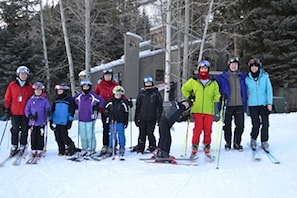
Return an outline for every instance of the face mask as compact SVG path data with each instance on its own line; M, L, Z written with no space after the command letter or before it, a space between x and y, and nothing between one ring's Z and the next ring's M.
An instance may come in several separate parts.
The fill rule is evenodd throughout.
M204 80L209 79L209 72L207 71L199 71L198 77L200 78L198 79Z

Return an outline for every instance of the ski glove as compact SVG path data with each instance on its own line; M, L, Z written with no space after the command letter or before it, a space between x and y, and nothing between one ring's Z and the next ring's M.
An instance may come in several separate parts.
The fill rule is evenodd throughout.
M128 106L131 108L133 108L133 104L132 99L131 97L127 102Z
M138 128L140 124L140 120L139 119L135 119L135 124Z
M11 115L11 113L10 108L5 108L4 113L4 114L7 120L8 119L9 119Z
M67 129L70 129L72 126L72 121L68 121L67 124Z
M57 130L56 129L56 124L53 123L53 121L50 121L50 129L53 131Z
M227 99L228 99L228 98L227 94L222 94L220 98L220 100L221 102Z
M36 121L38 117L37 118L37 113L36 111L34 115L31 114L27 117L31 120Z

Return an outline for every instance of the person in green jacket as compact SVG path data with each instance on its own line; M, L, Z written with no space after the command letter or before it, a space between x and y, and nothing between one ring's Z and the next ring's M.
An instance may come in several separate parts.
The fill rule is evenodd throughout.
M200 140L200 136L203 130L204 134L204 138L203 140L204 146L204 151L206 155L210 155L210 149L212 128L213 120L215 109L214 103L220 101L221 95L219 91L219 85L215 79L210 79L209 73L210 63L205 60L201 60L198 65L198 77L192 77L182 86L181 90L184 97L194 100L191 112L193 114L194 122L194 126L192 140L192 153L190 158L192 159L196 158L197 153Z

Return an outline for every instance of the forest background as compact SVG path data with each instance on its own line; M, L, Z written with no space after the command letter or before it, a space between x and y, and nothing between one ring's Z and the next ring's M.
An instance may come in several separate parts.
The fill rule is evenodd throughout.
M46 42L48 62L48 69L45 65L43 42L42 38L40 0L2 0L0 4L0 19L1 23L0 36L0 96L2 101L8 83L15 78L15 70L20 65L27 65L31 71L30 82L41 81L46 84L50 83L48 96L52 100L54 85L62 80L67 82L69 78L69 63L66 52L59 4L63 3L65 19L73 62L73 72L78 86L78 73L85 69L85 1L61 0L54 4L50 1L43 1L42 13L44 21L44 29ZM235 55L241 57L241 69L247 71L247 63L250 57L257 57L262 60L264 69L269 73L274 88L281 87L297 87L297 45L296 41L297 35L297 0L214 0L207 30L206 42L211 42L214 34L222 35L222 43L228 43L220 46L220 41L210 49L202 49L206 51L215 52L229 56ZM90 20L91 42L89 48L91 66L96 66L120 58L124 53L124 34L128 31L138 34L146 40L151 40L150 29L165 25L166 19L166 0L108 0L90 0L91 4ZM171 0L172 22L172 28L176 28L176 32L185 33L184 23L185 19L185 10L187 5L190 18L189 31L185 32L193 38L201 39L205 27L210 1L206 0ZM190 52L197 59L198 50ZM189 62L189 69L198 62ZM211 61L213 57L203 57ZM50 73L49 80L45 74ZM180 62L184 62L182 56ZM224 65L227 63L218 63Z

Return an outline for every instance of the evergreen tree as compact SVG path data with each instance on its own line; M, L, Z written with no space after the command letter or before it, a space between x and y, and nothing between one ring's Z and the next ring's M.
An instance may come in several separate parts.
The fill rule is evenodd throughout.
M296 43L297 37L297 1L283 0L264 0L262 1L250 0L247 2L242 2L242 7L246 18L242 33L249 36L244 40L244 47L246 51L245 56L249 57L257 57L261 59L263 64L263 68L268 72L274 88L281 87L297 87L297 73L296 69L297 59L296 60L297 52L297 47Z

